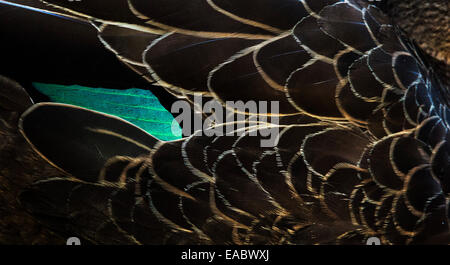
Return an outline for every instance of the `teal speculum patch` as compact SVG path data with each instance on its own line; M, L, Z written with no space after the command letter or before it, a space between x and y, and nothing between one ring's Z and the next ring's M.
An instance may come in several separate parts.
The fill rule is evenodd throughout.
M136 88L132 88L124 90L101 88L94 88L75 85L66 86L64 85L37 83L33 83L33 86L41 93L47 96L53 102L73 105L119 117L139 127L160 140L167 141L174 140L182 138L182 130L170 112L165 109L160 103L157 97L153 95L150 91Z

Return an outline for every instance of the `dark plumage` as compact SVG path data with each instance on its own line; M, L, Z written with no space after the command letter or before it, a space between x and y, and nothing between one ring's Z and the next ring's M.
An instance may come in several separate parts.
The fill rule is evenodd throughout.
M56 170L43 162L25 163L24 171L41 164L47 171L34 169L21 188L31 183L20 195L21 204L39 221L59 234L71 233L98 244L364 244L368 237L379 236L385 244L449 243L450 146L448 141L450 124L447 87L441 71L434 72L426 55L379 9L361 0L269 0L249 1L193 0L111 1L106 4L99 0L76 2L56 0L47 0L50 10L92 23L98 29L100 41L123 62L150 82L158 85L177 97L190 101L194 95L226 101L278 101L280 105L280 124L271 124L281 130L275 147L260 147L260 136L249 136L253 130L264 131L268 128L248 127L242 136L229 135L214 137L202 136L199 132L178 141L162 142L117 118L72 106L50 103L32 105L24 91L10 81L3 81L1 103L3 127L8 139L24 146L24 138ZM5 165L7 178L20 171ZM21 136L15 135L17 116L26 109L18 123ZM5 150L16 150L10 142ZM18 91L11 95L3 91Z
M449 42L450 36L450 5L448 1L437 0L429 1L421 1L417 0L413 1L389 0L385 3L386 10L395 23L405 30L410 38L415 41L418 45L426 54L428 63L438 72L446 86L450 86L450 46Z

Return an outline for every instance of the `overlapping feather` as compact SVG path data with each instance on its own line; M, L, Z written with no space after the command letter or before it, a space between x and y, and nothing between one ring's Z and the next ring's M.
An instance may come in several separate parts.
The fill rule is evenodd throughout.
M164 1L113 0L106 3L100 0L82 1L45 0L51 6L90 20L99 30L99 36L105 46L144 77L187 100L197 93L223 102L229 100L280 101L281 121L279 134L275 148L261 148L259 136L250 136L251 131L268 129L255 126L246 128L244 134L209 137L197 133L179 141L159 142L117 119L73 107L47 104L34 106L23 116L21 127L24 135L43 156L76 178L42 180L24 193L23 200L34 214L64 217L67 228L96 243L181 244L187 243L232 244L310 244L321 243L364 244L367 237L378 236L387 244L424 243L449 243L450 146L448 141L449 109L441 98L442 89L433 74L425 68L413 47L378 9L362 1L305 0L223 1L218 0ZM109 145L108 141L118 141L121 145ZM87 164L90 170L88 175L82 170ZM76 155L60 155L70 150Z

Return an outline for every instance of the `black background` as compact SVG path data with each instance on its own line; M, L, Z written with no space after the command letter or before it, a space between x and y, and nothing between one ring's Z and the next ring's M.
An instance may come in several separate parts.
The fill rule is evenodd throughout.
M383 265L388 264L407 264L413 261L420 264L424 261L429 263L444 260L449 246L365 246L245 246L241 247L231 246L139 246L135 247L123 246L65 246L55 247L31 246L29 247L0 247L2 258L25 264L39 263L70 264L142 264L159 265L165 264L170 265L181 264L275 264L279 265L290 264L341 264L345 265L354 264L364 265L369 264ZM235 250L246 249L270 249L270 262L254 261L214 259L212 263L205 261L181 261L182 252L189 249L199 251L214 251L223 252L227 249Z

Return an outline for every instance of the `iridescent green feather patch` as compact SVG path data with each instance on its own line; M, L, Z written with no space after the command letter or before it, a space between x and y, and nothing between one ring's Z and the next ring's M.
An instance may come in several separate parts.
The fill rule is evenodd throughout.
M116 116L128 121L136 125L155 137L161 140L168 141L182 138L182 129L174 120L173 115L161 105L157 97L147 90L133 88L125 90L86 87L77 85L66 86L62 85L38 83L33 83L34 87L41 93L49 97L52 102L62 103L74 105Z

